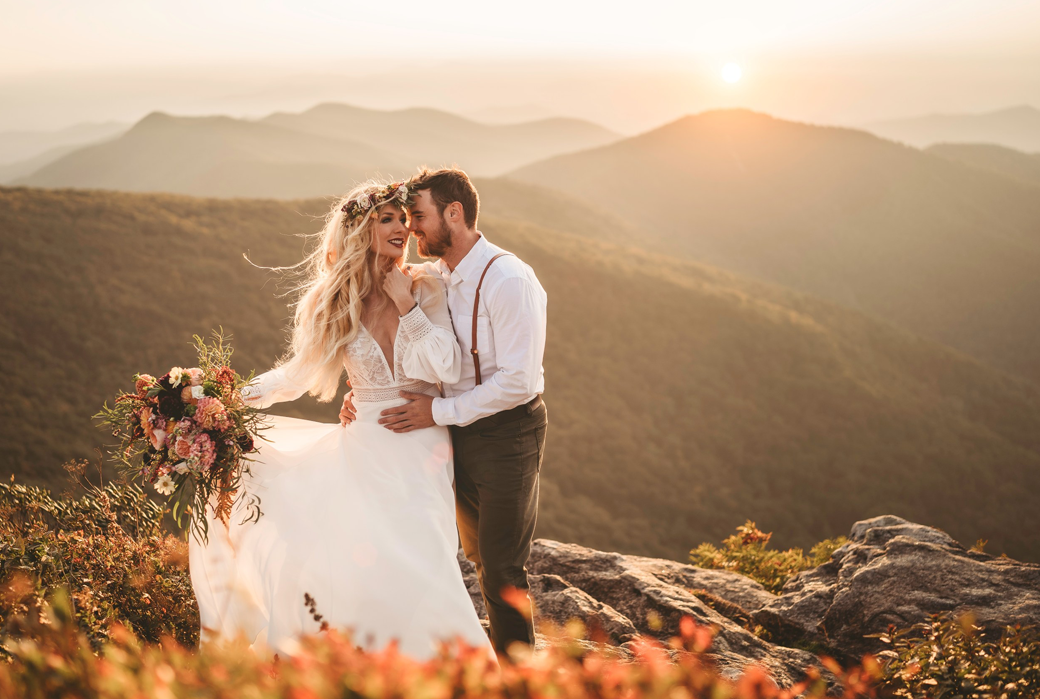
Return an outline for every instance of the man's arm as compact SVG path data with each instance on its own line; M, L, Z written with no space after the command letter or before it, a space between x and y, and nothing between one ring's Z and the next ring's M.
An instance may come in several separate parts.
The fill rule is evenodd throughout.
M432 402L432 418L439 425L467 425L479 419L516 406L528 399L535 393L541 374L546 334L546 294L536 281L523 277L507 277L483 296L489 312L491 331L494 341L497 371L471 390L450 398L435 398Z

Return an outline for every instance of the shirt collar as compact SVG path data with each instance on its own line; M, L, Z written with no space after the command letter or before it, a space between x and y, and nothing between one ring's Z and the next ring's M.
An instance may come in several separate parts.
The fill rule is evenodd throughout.
M459 283L478 276L483 271L485 262L490 252L490 245L485 236L478 231L480 236L472 248L460 262L450 276L452 284ZM442 266L442 271L447 269L447 265L438 259L438 264Z

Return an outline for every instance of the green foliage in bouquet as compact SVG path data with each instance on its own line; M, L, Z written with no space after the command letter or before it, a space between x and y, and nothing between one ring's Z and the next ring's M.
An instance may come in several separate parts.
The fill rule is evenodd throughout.
M874 635L892 648L882 654L886 688L896 696L911 698L920 697L978 699L1034 699L1040 695L1040 627L1007 626L998 639L987 639L971 614L957 616L947 613L934 615L926 621L904 629Z
M215 519L227 523L233 509L244 514L247 521L261 516L259 497L240 488L242 475L248 473L249 454L256 452L255 443L267 415L243 402L241 390L254 380L253 372L244 379L230 367L233 351L222 329L213 332L214 340L210 344L198 335L193 336L198 356L198 366L190 369L175 367L158 379L148 374L135 375L135 393L121 392L111 408L106 404L94 417L102 428L110 429L120 442L110 448L110 455L122 473L132 479L139 478L170 498L172 513L179 526L187 529L202 542L208 539L209 509Z
M779 594L786 582L799 572L825 563L834 551L848 540L844 537L824 540L813 546L807 556L801 548L793 548L783 551L770 549L768 545L772 534L760 531L754 522L747 520L744 525L737 527L737 534L726 538L721 549L709 543L703 543L690 552L690 560L694 565L704 568L729 570L750 577L774 594Z
M88 486L88 492L79 498L55 499L48 491L13 483L0 483L0 627L8 636L17 618L39 613L48 597L60 590L66 598L74 624L89 643L84 650L97 649L108 639L112 624L122 625L150 643L170 636L186 646L194 646L198 641L199 625L198 612L188 574L185 542L163 531L163 509L145 495L137 484L110 484L104 487ZM7 642L7 637L0 646L0 657Z

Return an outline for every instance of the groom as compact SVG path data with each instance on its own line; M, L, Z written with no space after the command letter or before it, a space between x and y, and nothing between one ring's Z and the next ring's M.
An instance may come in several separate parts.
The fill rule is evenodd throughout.
M409 403L383 411L380 423L397 433L438 425L448 426L452 434L458 527L465 556L475 565L491 627L491 641L501 657L513 643L535 644L526 563L530 555L537 513L539 473L547 429L547 412L541 396L544 386L542 362L546 333L546 295L530 266L488 241L476 227L479 208L479 195L465 172L455 169L423 170L410 181L413 197L410 228L422 256L439 258L434 265L446 283L448 305L464 359L459 383L443 386L445 398L402 392ZM341 417L351 421L353 412L348 393Z

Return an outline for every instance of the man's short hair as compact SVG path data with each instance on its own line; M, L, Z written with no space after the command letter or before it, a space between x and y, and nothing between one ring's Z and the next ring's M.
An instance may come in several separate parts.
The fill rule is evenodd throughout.
M453 202L459 202L463 208L465 225L469 228L475 228L479 212L479 199L478 194L469 177L463 170L454 167L433 170L423 167L410 181L411 190L428 190L439 211L443 216L444 209Z

